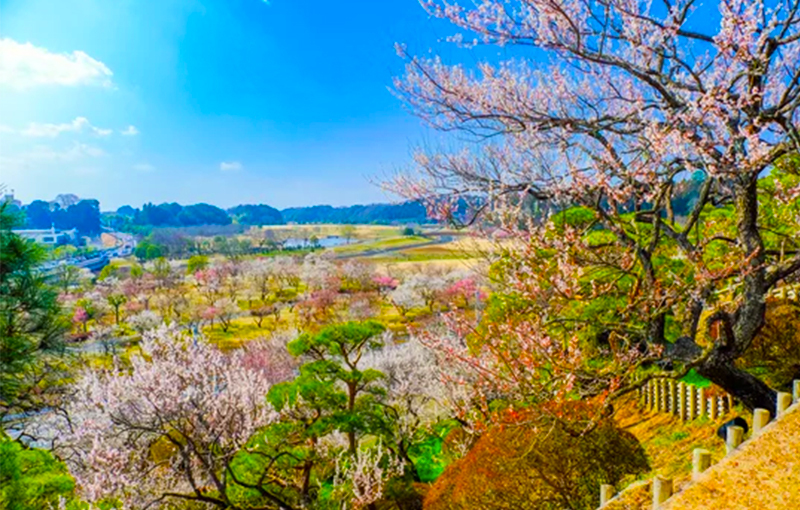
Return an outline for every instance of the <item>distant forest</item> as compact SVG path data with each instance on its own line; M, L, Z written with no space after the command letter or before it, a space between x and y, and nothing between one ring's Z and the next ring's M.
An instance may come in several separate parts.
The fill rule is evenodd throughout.
M59 230L70 230L75 229L82 235L94 236L101 232L101 214L98 200L82 199L74 195L59 195L54 201L36 200L21 209L25 215L25 228L32 229L46 229L55 228Z
M139 231L157 227L187 227L239 225L253 226L280 225L289 223L304 224L373 224L392 225L429 223L425 208L418 203L356 205L348 207L316 206L285 209L281 211L268 205L241 205L225 210L215 206L203 203L184 205L173 203L154 204L148 203L139 208L126 205L112 212L101 212L99 201L91 199L82 199L74 195L63 194L52 201L36 200L20 208L25 216L25 229L48 229L52 227L61 230L77 229L83 235L98 235L104 226L123 231Z
M430 223L423 205L417 202L408 202L397 204L377 204L336 207L325 205L291 208L279 210L268 205L241 205L225 210L215 206L203 203L188 205L173 203L154 204L148 203L139 208L126 205L113 212L100 213L99 203L95 200L82 200L73 195L59 195L56 200L49 202L38 200L24 207L28 228L39 228L76 229L84 235L93 235L99 233L102 225L119 230L147 234L154 228L215 226L258 226L292 224L365 224L396 225ZM696 175L677 184L677 192L672 205L673 212L678 216L684 215L696 202L703 178Z
M143 205L140 210L129 206L123 206L114 213L106 213L105 216L112 226L122 229L126 226L183 227L205 225L223 225L236 224L252 226L277 225L290 223L305 224L331 223L336 224L383 224L428 223L425 207L418 203L409 202L400 204L376 204L345 207L317 206L286 209L282 211L267 205L241 205L225 210L205 203L183 206L176 203L166 203L157 205L150 203Z

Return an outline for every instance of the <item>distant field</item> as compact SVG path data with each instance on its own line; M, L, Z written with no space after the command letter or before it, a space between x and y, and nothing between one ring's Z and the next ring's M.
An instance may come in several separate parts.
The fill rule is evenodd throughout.
M455 270L459 269L472 270L478 270L486 264L483 259L440 259L431 258L424 260L404 260L394 259L386 257L382 258L375 257L368 260L375 262L380 273L387 274L407 273L417 271L423 268L432 268L446 270Z
M315 235L319 237L341 236L343 232L343 225L323 224L321 225L279 225L262 227L265 230L269 230L282 233L291 232L301 232ZM362 240L367 239L375 239L391 237L400 235L403 227L399 226L367 225L352 225L355 229L354 239Z
M362 253L368 251L402 247L403 246L411 246L431 241L430 239L419 236L399 236L395 237L386 237L380 238L370 241L364 241L354 244L340 246L333 249L334 252L341 255Z

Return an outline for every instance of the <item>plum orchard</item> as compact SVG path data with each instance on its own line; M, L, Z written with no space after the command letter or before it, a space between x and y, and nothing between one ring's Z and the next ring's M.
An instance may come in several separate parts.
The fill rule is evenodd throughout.
M163 327L145 334L139 352L107 369L88 368L77 379L74 395L65 412L69 420L59 422L55 452L66 461L76 479L78 495L93 504L120 502L124 508L172 508L186 501L203 508L238 509L362 508L387 497L385 487L394 480L393 493L417 498L409 483L419 481L431 460L420 447L436 435L436 425L447 420L448 392L438 377L438 367L428 351L415 342L388 346L383 326L375 322L352 322L329 326L314 334L303 334L287 344L276 340L252 342L229 354L176 329Z

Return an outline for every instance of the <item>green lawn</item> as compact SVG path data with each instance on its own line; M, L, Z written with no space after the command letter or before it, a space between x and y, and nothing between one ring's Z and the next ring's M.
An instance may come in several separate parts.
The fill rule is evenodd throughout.
M411 246L430 241L430 239L419 236L398 236L394 237L385 238L345 245L334 248L334 252L341 255L363 253L369 251L393 248L407 246Z

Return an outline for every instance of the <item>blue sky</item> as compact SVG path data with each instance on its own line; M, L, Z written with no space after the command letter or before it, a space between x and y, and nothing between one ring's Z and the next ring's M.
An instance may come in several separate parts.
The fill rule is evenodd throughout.
M245 203L266 203L281 207L325 203L340 205L388 200L387 196L369 181L407 165L412 148L428 136L419 120L408 114L389 90L392 77L402 73L402 61L394 54L394 42L405 42L421 53L436 45L447 29L430 20L416 0L248 0L0 0L0 178L25 202L66 192L100 199L104 210L147 201L208 202L223 206Z

